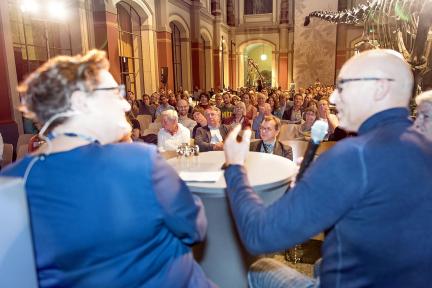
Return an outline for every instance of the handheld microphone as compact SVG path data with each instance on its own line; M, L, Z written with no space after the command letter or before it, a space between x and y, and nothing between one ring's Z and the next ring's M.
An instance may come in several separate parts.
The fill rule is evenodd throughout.
M320 144L328 132L328 123L322 120L318 120L311 126L311 139L309 143L305 153L298 173L296 177L296 182L298 182L302 177L305 171L309 166L313 160L316 152Z

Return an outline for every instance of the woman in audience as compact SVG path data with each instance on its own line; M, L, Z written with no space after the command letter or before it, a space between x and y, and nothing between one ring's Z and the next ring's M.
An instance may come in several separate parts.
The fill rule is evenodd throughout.
M283 120L287 120L290 123L299 124L302 120L302 113L303 113L302 109L303 101L303 97L301 94L297 93L294 96L294 102L293 106L288 109L286 109L283 115Z
M153 92L155 93L151 94L150 99L150 105L152 105L156 110L159 105L159 94L157 92Z
M177 103L176 95L170 90L168 94L168 104L174 107L176 107Z
M250 94L248 93L246 93L242 95L242 100L244 103L246 108L246 112L245 117L252 123L257 114L257 109L252 103L250 100Z
M296 127L294 133L294 138L298 140L303 140L308 141L310 140L311 132L311 128L312 126L315 122L318 116L318 113L316 108L312 106L311 107L307 107L304 111L304 122L295 126Z
M27 116L35 116L42 124L40 135L48 141L38 150L3 170L0 175L24 177L30 211L39 287L211 287L212 285L192 256L190 245L203 239L206 227L206 221L200 200L192 195L185 184L156 151L156 146L130 143L113 144L130 132L131 128L124 115L131 107L124 98L124 87L118 85L108 70L109 63L104 52L92 50L87 55L74 57L64 56L53 58L30 75L18 90L25 95L25 107Z
M327 140L334 131L339 124L339 121L336 115L331 113L330 110L329 103L327 99L321 99L318 103L318 118L328 123L329 128L328 133L328 135Z
M246 107L244 103L240 101L238 101L236 105L234 107L234 114L233 121L231 125L231 128L236 126L236 125L240 124L242 125L242 129L246 129L247 127L251 128L251 122L246 116Z

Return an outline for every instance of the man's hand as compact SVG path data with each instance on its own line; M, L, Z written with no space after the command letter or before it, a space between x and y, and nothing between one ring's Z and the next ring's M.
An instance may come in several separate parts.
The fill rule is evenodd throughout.
M250 141L251 137L251 130L249 129L243 131L243 135L241 137L239 134L241 130L241 125L236 125L233 129L229 134L225 140L224 148L225 160L226 165L244 165L245 160L249 150ZM238 141L238 138L241 138L240 141Z
M215 143L213 146L213 150L216 151L222 151L224 146L223 142L217 142L219 143Z

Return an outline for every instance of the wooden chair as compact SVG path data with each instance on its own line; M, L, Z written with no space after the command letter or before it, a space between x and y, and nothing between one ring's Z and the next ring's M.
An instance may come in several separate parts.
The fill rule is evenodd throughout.
M28 144L32 136L33 138L34 134L22 134L20 135L19 135L17 143L17 150L21 145L25 144Z
M336 144L336 141L325 141L327 142L322 142L316 152L316 157L317 157L332 147Z
M12 144L4 143L4 147L3 152L1 166L4 167L9 164L12 163L13 159L13 146Z
M142 135L144 131L145 130L149 127L152 122L152 118L151 115L138 115L136 118L137 120L140 124L140 129Z
M19 146L18 145L17 154L16 160L23 158L27 153L28 155L28 146L27 144L23 144Z
M308 145L308 143L307 141L299 140L284 140L279 142L283 143L282 144L291 146L291 147L293 151L293 160L296 164L296 162L299 157L303 157Z
M297 127L298 124L282 124L280 128L280 131L278 139L281 141L286 140L291 140L295 139Z

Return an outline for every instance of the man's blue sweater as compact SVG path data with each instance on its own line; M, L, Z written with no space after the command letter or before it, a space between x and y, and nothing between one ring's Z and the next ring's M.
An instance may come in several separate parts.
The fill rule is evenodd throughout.
M323 259L320 278L322 287L431 287L432 280L432 143L412 128L406 108L385 110L376 114L363 123L359 130L359 136L341 141L311 165L297 185L275 203L266 208L249 185L244 168L238 165L230 166L225 173L231 207L242 239L249 251L256 254L286 249L304 241L325 230L329 230L322 251Z

